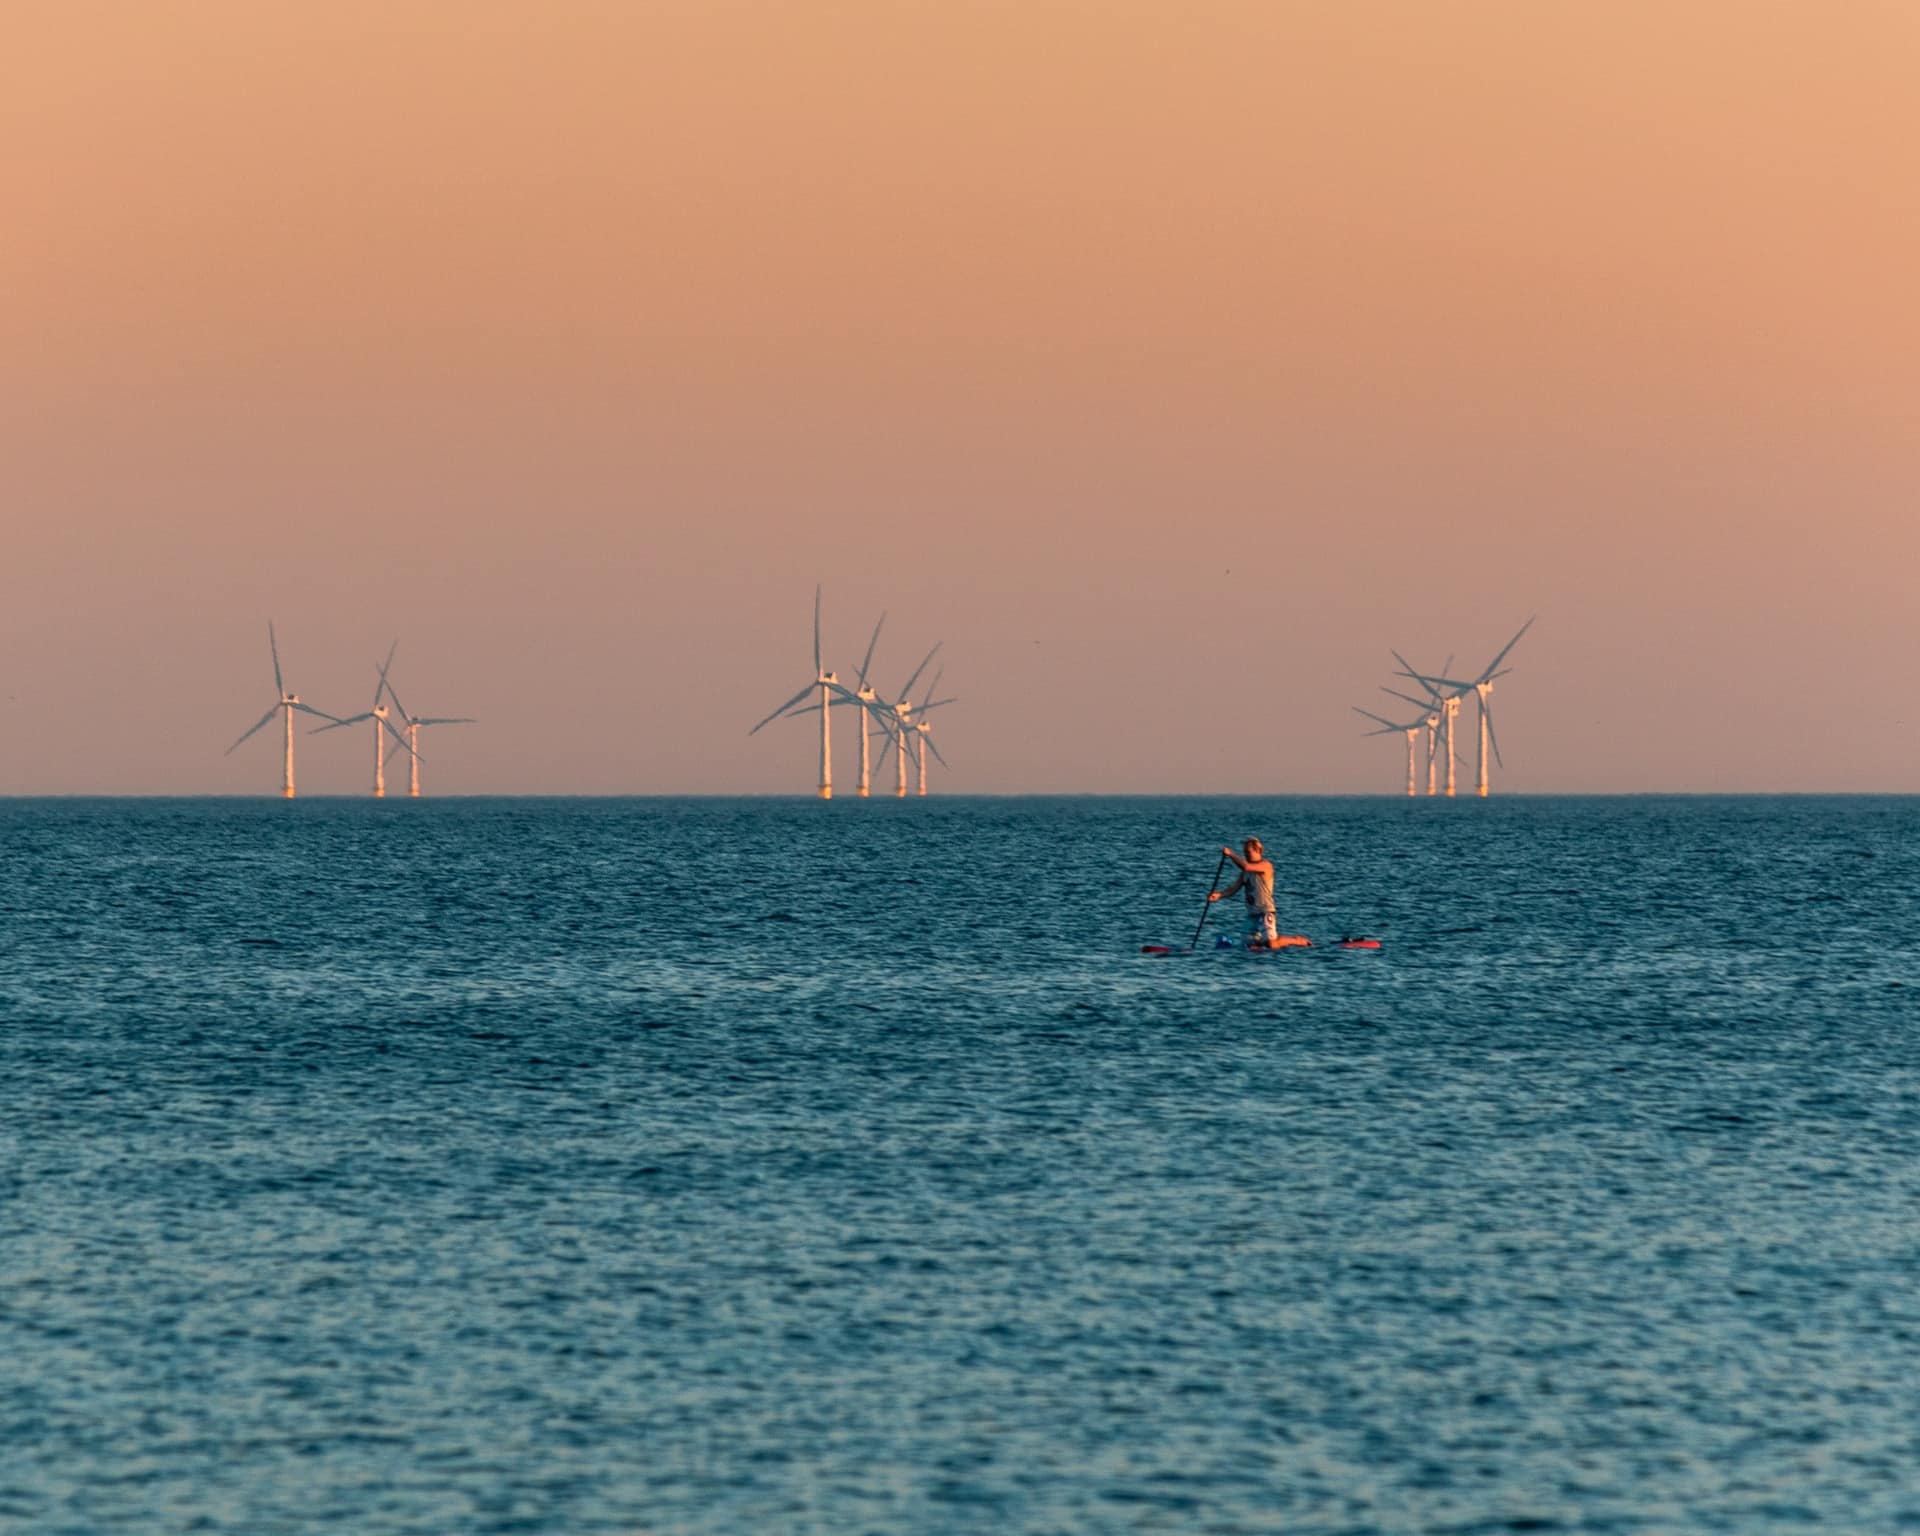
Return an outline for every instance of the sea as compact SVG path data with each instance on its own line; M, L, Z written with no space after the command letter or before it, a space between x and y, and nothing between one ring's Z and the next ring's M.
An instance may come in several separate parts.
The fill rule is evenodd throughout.
M1920 800L1909 798L1496 798L24 800L0 801L0 1533L121 1533L1124 1533L1891 1532L1920 1530ZM1276 861L1281 924L1315 946L1266 956L1210 947L1244 916L1204 902L1224 844L1255 833Z

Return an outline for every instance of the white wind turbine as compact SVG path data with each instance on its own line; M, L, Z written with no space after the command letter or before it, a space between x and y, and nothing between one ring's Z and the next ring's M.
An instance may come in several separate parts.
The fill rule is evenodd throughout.
M890 732L895 730L892 707L882 700L868 678L873 653L886 616L884 611L876 625L857 677L857 688L851 691L837 682L831 686L831 707L855 706L860 709L860 772L856 793L861 798L869 798L873 766L870 740L873 723L877 718L882 729ZM798 716L822 710L822 703L815 701L792 708L789 715Z
M818 706L821 718L820 757L818 796L823 800L832 798L830 707L836 693L852 697L840 684L836 673L826 670L822 663L821 640L821 589L817 584L814 614L813 650L815 677L794 696L751 728L749 735L755 734L766 725L786 714L809 712L798 708L809 700L815 690L819 690Z
M285 714L283 797L291 800L296 795L295 778L293 715L296 711L310 714L327 721L334 721L335 717L301 702L299 696L286 690L277 653L277 638L270 620L269 634L278 702L226 750L227 756L273 719L276 714Z
M394 711L404 726L401 743L409 753L410 780L409 795L415 798L420 796L419 773L418 733L424 727L460 723L477 723L474 717L413 717L406 711L391 681L389 671L393 654L390 649L388 660L381 668L381 686L392 701Z
M392 723L382 697L387 687L386 678L398 641L390 648L386 661L379 666L375 697L369 710L314 729L310 734L317 734L369 720L373 720L374 758L373 796L378 798L385 797L385 764L389 753L384 734L390 734L401 749L408 747L409 742ZM417 795L417 767L414 776L415 791Z
M1470 692L1475 695L1478 705L1478 752L1476 793L1483 798L1489 794L1489 747L1502 768L1504 763L1500 753L1490 711L1490 698L1495 680L1512 669L1502 669L1501 664L1535 621L1536 616L1528 619L1476 678L1465 682L1444 677L1431 678L1407 672L1431 691L1437 686L1456 690L1450 699L1456 709L1460 698ZM1450 756L1451 752L1451 725L1449 721ZM1450 764L1449 793L1452 793Z
M937 642L916 668L900 691L900 700L894 704L880 699L870 710L888 733L888 739L882 749L879 762L883 766L889 750L897 750L896 797L904 798L907 793L907 757L906 732L911 729L914 707L910 691L941 648L943 642Z
M929 750L944 768L949 766L931 739L931 722L925 718L932 710L957 701L954 697L939 699L933 698L944 670L936 672L922 703L915 707L910 698L910 688L904 689L902 702L892 710L896 735L882 749L881 760L883 764L888 749L897 746L899 753L897 795L904 796L906 792L906 766L909 731L916 746L918 797L927 795L927 754Z
M1355 711L1370 720L1377 722L1379 729L1364 733L1367 737L1400 733L1405 734L1407 755L1406 776L1406 795L1413 798L1416 794L1416 768L1417 738L1428 723L1423 719L1408 725L1401 725L1369 711L1355 707Z
M1426 792L1429 797L1436 795L1436 768L1439 728L1445 721L1448 762L1447 795L1454 795L1453 717L1458 711L1458 699L1451 700L1413 670L1397 651L1390 651L1405 670L1401 673L1420 682L1428 697L1420 700L1397 690L1383 686L1381 690L1396 698L1428 711L1424 722L1427 735L1427 777ZM1449 655L1442 670L1450 670L1453 657Z
M856 687L849 699L860 707L860 770L856 796L867 799L870 793L871 766L870 730L874 714L884 707L868 676L877 640L887 614L883 611L876 624L856 679Z

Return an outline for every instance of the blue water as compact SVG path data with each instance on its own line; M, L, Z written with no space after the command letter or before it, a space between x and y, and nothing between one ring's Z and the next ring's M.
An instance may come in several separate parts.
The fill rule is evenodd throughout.
M1909 800L935 801L0 802L0 1532L123 1532L1879 1532L1920 1527L1920 802ZM1189 938L1221 841L1254 831L1277 857L1283 928L1380 935L1382 951L1140 958L1140 942Z

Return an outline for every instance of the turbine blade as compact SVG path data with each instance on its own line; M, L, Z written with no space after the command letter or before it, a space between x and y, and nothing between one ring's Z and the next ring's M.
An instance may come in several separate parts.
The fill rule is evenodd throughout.
M1536 620L1537 614L1529 619L1496 655L1476 681L1485 681L1491 678L1502 662Z
M1430 692L1434 692L1426 676L1420 673L1397 651L1390 648L1390 653L1400 664L1402 671L1399 675L1405 676L1418 682ZM1433 696L1438 697L1437 693Z
M1501 754L1490 706L1486 700L1481 699L1481 707L1486 721L1490 743L1492 747L1496 761L1500 768L1504 771L1504 761Z
M370 708L377 708L380 701L381 694L386 685L386 676L397 647L397 638L392 644L385 660L379 667L379 679Z
M889 732L884 738L882 747L874 763L873 771L876 775L880 768L885 764L888 755L895 747L895 736Z
M355 716L342 719L334 720L329 724L310 729L308 734L318 734L344 726L356 724L373 717L370 711Z
M272 656L276 683L276 689L280 696L284 699L286 691L284 687L280 662L277 652L277 639L271 619L269 625L270 648Z
M927 690L926 700L930 701L938 686L944 674L944 667L936 670L934 677ZM927 709L928 703L924 700L920 707L922 714Z
M806 687L759 722L749 731L749 735L755 734L767 724L805 701L819 684L810 682Z
M1434 698L1418 699L1394 689L1382 686L1380 690L1394 697L1424 709L1431 707L1435 700Z
M813 641L813 654L816 677L822 672L821 616L822 593L821 585L817 583L814 610Z
M937 642L913 673L901 690L899 697L903 701L910 698L913 687L926 668L933 660L944 642Z
M476 717L424 717L410 722L422 726L458 723L477 723Z
M858 673L858 685L864 687L867 681L868 673L878 637L885 622L887 612L883 611L873 630L867 650Z
M406 738L389 719L382 719L380 723L402 748L408 745Z
M276 704L230 746L223 755L229 755L241 744L252 735L269 723L280 710L281 705Z
M290 703L287 707L292 710L297 710L337 724L342 723L337 717L304 703Z
M410 719L391 681L390 674L383 670L383 680L388 696L392 701L395 709L405 718Z
M923 739L937 761L944 767L949 767L947 761L941 753L928 732L921 732Z

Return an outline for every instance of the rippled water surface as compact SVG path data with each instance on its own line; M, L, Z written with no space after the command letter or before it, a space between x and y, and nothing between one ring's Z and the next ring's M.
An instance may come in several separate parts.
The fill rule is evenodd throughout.
M933 801L0 802L0 1530L27 1532L1104 1532L1892 1531L1920 1524L1920 801ZM1141 958L1141 942L1188 939L1222 840L1254 830L1277 855L1283 928L1381 936L1382 951Z

